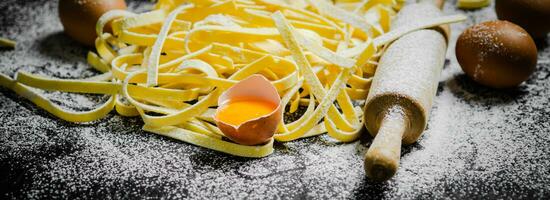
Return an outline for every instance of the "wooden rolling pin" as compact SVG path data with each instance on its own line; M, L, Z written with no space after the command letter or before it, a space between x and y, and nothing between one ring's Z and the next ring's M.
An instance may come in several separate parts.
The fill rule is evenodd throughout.
M382 181L390 179L396 172L399 166L401 145L414 143L421 135L425 129L428 117L437 88L446 53L448 32L441 27L436 30L432 29L418 30L405 35L392 43L380 59L366 102L364 116L365 125L371 135L375 137L365 156L365 168L367 176L376 181ZM392 29L417 21L428 19L442 15L440 10L431 3L418 3L405 6L399 13L392 25Z

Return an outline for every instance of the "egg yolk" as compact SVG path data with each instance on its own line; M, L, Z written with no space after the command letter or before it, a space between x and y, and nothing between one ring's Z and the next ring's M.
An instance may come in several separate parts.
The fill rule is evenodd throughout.
M249 120L264 116L273 112L276 108L276 104L266 101L258 100L254 100L241 100L230 103L221 108L217 115L217 119L231 125L237 126Z

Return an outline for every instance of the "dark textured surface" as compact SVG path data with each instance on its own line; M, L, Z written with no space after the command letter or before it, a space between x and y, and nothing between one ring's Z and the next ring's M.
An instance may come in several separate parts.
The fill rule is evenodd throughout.
M428 129L418 143L404 148L400 169L396 176L386 183L374 183L365 178L361 159L372 139L367 136L354 143L340 144L325 136L276 145L276 152L267 158L259 159L237 158L151 134L141 130L142 121L138 118L124 118L112 113L97 122L82 124L67 123L52 116L7 89L0 88L0 197L32 199L41 198L154 198L158 197L175 198L183 197L206 198L322 198L404 198L408 199L441 198L460 199L464 198L547 199L550 195L550 50L547 41L539 41L539 62L536 73L524 84L515 90L497 91L477 85L463 75L454 57L454 42L461 31L470 25L495 18L492 7L467 12L456 10L453 2L446 5L445 13L466 13L470 18L466 23L455 25L446 67L443 73ZM87 77L98 73L86 66L85 57L87 50L62 34L56 11L57 1L38 0L32 1L5 0L0 2L0 36L18 40L16 50L0 49L0 72L11 75L20 70L63 78ZM103 101L106 97L48 92L47 96L63 106L77 110L89 109ZM148 10L150 2L130 2L130 9L141 11Z

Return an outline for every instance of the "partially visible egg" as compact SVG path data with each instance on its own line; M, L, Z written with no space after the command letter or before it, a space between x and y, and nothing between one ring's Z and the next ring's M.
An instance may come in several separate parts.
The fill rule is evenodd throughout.
M495 8L497 15L499 19L504 20L510 21L520 26L530 33L533 38L543 38L547 36L550 31L550 0L496 0L495 4Z
M221 95L218 100L218 108L214 117L215 122L219 128L225 135L229 139L237 143L245 145L258 145L269 141L273 136L282 118L282 110L280 97L275 87L264 77L260 75L253 75L241 81L230 88Z
M464 31L458 38L456 46L456 56L459 63L465 73L478 83L495 88L507 88L516 86L527 80L534 71L537 63L537 49L533 40L525 30L518 26L510 22L497 20L481 23L473 26Z
M97 35L95 29L96 21L106 12L115 9L126 9L126 4L124 0L60 0L58 10L60 19L63 25L65 33L77 41L88 46L93 46Z

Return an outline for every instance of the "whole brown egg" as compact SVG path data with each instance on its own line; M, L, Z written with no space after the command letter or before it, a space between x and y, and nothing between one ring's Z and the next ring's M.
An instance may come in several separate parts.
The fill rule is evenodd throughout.
M520 26L530 33L533 38L545 38L550 31L550 0L496 0L495 5L496 12L499 19L509 21L514 23Z
M527 32L517 25L510 22L497 20L481 23L473 26L464 31L458 38L456 46L456 57L464 72L470 77L477 82L484 85L496 88L507 88L516 86L527 80L534 71L537 63L537 49L533 40Z
M93 46L97 35L95 29L96 21L106 12L115 9L126 9L126 4L124 0L60 0L58 10L60 19L63 25L65 33L77 41L88 46Z

